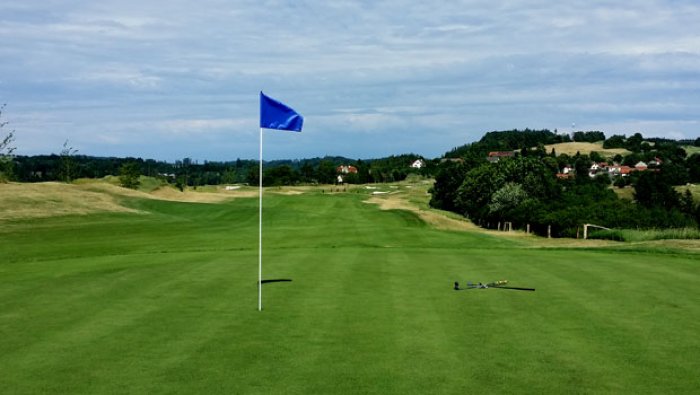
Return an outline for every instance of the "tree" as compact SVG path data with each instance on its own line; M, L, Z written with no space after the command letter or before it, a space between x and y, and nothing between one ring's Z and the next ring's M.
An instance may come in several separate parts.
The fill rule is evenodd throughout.
M298 172L294 171L290 166L285 165L274 167L264 170L263 185L266 186L295 185L299 178Z
M641 149L641 145L643 141L643 136L639 133L635 133L633 136L629 137L626 141L626 146L625 148L631 151L635 152L639 152Z
M700 153L697 153L690 156L686 161L686 165L688 169L690 182L700 183Z
M614 185L615 186L619 188L623 188L627 185L626 178L621 176L618 176L615 178Z
M122 187L133 189L137 189L140 184L140 167L138 163L131 161L123 164L120 169L120 174L119 178Z
M597 131L589 131L585 132L581 131L578 131L573 133L573 140L576 142L594 142L601 141L605 140L605 136L603 132Z
M232 184L237 183L238 177L237 173L235 168L229 168L224 171L224 172L221 177L221 182L224 184Z
M614 135L604 141L603 146L604 149L625 148L625 135Z
M336 181L336 166L331 162L327 160L322 160L319 164L316 173L319 183L324 184L334 184Z
M515 209L527 199L528 195L527 193L520 184L509 182L492 194L490 206L489 207L490 213L499 215L503 218L507 219L511 211Z
M606 161L605 157L604 157L596 151L591 151L589 155L589 156L592 161L597 163L604 162Z
M74 168L76 164L73 155L77 153L78 150L68 146L68 140L66 140L63 145L63 148L60 153L60 158L61 158L59 171L60 177L64 182L69 183L71 182L74 175Z
M669 209L679 207L680 199L680 194L674 190L670 183L659 173L653 172L642 172L637 181L635 187L635 198L637 202L646 207L657 207Z
M576 181L578 183L586 183L590 182L589 170L592 164L588 156L583 155L583 156L579 155L579 157L575 160L574 165Z
M11 130L0 142L0 182L5 182L14 178L14 169L13 154L17 147L12 146L15 138L14 135L14 130ZM9 122L2 122L1 117L6 104L3 104L0 108L0 129L6 126Z
M468 169L460 162L454 162L449 160L439 164L434 183L430 191L431 195L430 206L449 211L456 211L455 202L457 190L463 182Z
M254 165L249 168L247 173L246 178L248 185L254 186L255 185L259 185L260 181L260 165L259 164L255 165Z
M689 173L685 166L672 162L664 162L661 167L661 173L665 181L671 185L682 185L686 184L689 180Z
M302 182L313 182L314 178L314 169L312 165L307 161L304 161L304 162L300 169L300 173Z
M487 216L489 211L488 206L491 201L492 194L503 186L506 182L505 178L497 166L489 164L484 164L480 166L470 170L466 175L462 183L456 192L455 201L455 208L457 212L474 220Z
M689 189L686 189L680 200L680 207L681 211L689 215L689 216L693 216L695 212L695 208L694 201L692 194Z

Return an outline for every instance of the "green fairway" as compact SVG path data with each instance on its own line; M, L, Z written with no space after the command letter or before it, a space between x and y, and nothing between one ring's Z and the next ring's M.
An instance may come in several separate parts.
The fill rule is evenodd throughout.
M0 222L0 390L7 394L194 393L349 393L697 393L700 382L700 255L695 252L644 245L597 248L538 248L530 238L502 238L479 232L435 230L413 212L381 209L363 202L369 195L358 193L334 194L311 192L298 195L265 195L263 278L294 280L263 285L263 312L257 311L257 198L242 198L218 204L186 203L132 198L124 203L139 212L104 213ZM453 281L489 281L508 279L511 285L537 288L536 292L490 289L452 290Z

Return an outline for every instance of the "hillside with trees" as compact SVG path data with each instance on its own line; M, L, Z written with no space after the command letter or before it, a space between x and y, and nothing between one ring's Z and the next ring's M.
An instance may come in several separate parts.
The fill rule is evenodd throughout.
M519 130L515 129L506 131L494 131L486 133L478 142L467 144L454 148L445 154L445 158L461 158L467 155L473 155L484 156L491 151L507 151L520 150L526 148L542 146L549 144L563 143L572 141L568 134L560 134L556 132L552 132L546 129L540 130L533 130L529 129Z
M608 147L624 148L632 152L628 155L607 159L596 153L569 155L545 151L541 146L558 137L550 131L525 131L490 132L478 142L452 150L445 155L453 160L444 161L437 167L430 205L434 207L455 212L484 227L495 228L504 223L511 222L514 228L524 229L529 225L535 233L546 234L550 229L553 236L575 236L583 223L592 223L609 228L668 228L697 227L700 220L700 209L690 193L679 193L676 187L700 181L700 154L687 155L681 144L688 143L662 139L650 141L636 134L628 138L624 136L612 136ZM488 150L505 150L514 151L513 157L505 157L492 163L486 161ZM634 201L619 199L613 188L634 188ZM599 131L574 135L580 140L605 137ZM591 168L608 168L610 172L595 170Z

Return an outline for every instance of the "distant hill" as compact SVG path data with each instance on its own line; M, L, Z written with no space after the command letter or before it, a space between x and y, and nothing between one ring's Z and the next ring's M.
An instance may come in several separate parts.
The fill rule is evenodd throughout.
M510 151L533 147L542 144L556 144L571 141L568 135L557 134L546 129L540 130L533 130L529 129L521 130L516 129L505 131L494 131L486 133L478 142L467 144L454 148L445 154L445 157L452 158L458 158L470 153L474 153L483 156L490 151Z

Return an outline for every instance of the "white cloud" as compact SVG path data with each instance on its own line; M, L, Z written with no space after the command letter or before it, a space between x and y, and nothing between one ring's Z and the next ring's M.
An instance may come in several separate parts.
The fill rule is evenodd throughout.
M190 134L194 135L215 132L219 132L223 130L253 130L255 127L255 120L227 119L177 119L175 120L167 120L159 122L155 125L158 130L175 134Z
M244 1L204 0L195 4L189 1L84 1L7 2L0 5L0 71L1 101L9 102L7 117L33 118L30 124L17 123L18 147L34 153L55 150L55 135L86 142L88 154L112 153L115 146L152 156L179 155L188 150L214 153L217 140L233 132L232 143L246 153L257 122L257 91L264 89L307 115L305 134L314 138L303 144L304 155L321 155L340 148L334 138L323 133L355 134L339 154L360 157L395 153L387 149L402 149L432 156L479 137L483 132L501 128L545 127L576 122L620 128L647 127L655 133L694 133L700 76L700 5L693 1L649 0L624 4L610 0L554 2L541 0L498 2L477 0L442 3L333 1ZM180 146L165 150L162 144L152 144L170 138ZM36 141L20 141L23 125ZM297 151L279 149L280 157L297 157Z

